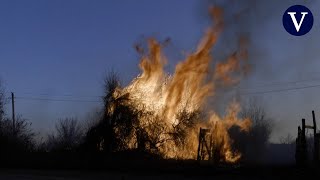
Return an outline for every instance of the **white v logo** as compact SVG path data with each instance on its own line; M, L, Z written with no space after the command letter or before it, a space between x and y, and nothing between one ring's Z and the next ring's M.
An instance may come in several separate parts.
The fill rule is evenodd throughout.
M302 17L300 21L298 25L298 23L295 16L296 12L288 12L289 16L290 15L295 27L297 32L299 32L301 26L306 14L308 14L308 12L301 12L302 16Z

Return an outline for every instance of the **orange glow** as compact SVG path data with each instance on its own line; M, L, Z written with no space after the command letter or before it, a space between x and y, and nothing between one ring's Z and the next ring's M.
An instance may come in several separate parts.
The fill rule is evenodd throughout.
M247 73L248 65L245 59L247 54L244 47L240 47L238 52L234 53L225 61L218 61L213 68L212 63L214 59L211 51L216 42L223 27L222 14L222 10L218 8L212 8L210 11L213 17L214 25L210 27L195 51L190 54L182 61L178 63L173 74L166 73L164 70L167 60L163 53L160 43L153 39L149 39L149 52L142 56L139 66L141 70L141 74L134 79L128 86L117 90L114 94L115 98L125 94L130 94L130 100L138 110L140 109L146 112L152 112L147 116L142 114L139 118L139 125L145 130L149 137L158 138L156 146L164 158L189 159L196 159L197 155L199 127L210 129L213 143L222 147L222 151L225 161L230 162L235 162L239 160L242 155L238 152L233 152L231 146L233 141L228 134L228 130L233 126L238 126L241 130L247 131L251 124L249 119L239 119L238 114L241 108L238 102L231 102L224 116L220 116L217 112L212 109L208 113L204 111L204 107L209 99L215 96L218 88L231 86L240 81L243 74ZM192 127L188 129L187 133L183 136L182 143L177 143L172 140L172 133L179 124L180 118L182 112L188 113L203 112L204 116L198 116ZM129 148L135 148L136 141L133 137L128 140L129 144Z

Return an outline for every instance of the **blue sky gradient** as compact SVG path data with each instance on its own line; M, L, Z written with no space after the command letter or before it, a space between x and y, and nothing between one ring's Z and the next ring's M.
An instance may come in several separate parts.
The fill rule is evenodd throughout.
M207 8L210 3L219 4L225 9L226 19L225 31L218 43L218 48L213 51L218 55L231 53L234 48L233 44L240 32L248 35L250 41L249 54L253 70L250 76L238 87L250 89L245 92L253 92L320 84L319 58L320 32L319 2L297 1L227 1L235 4L229 4L224 1L206 1L200 2L196 0L144 0L132 1L128 0L112 1L58 0L50 1L32 0L26 1L0 0L0 76L9 97L9 92L15 92L16 98L16 112L31 121L35 130L43 134L50 130L58 119L73 116L83 120L90 111L101 106L101 102L74 102L29 100L32 98L68 100L99 101L103 91L102 87L104 75L112 69L119 73L123 82L127 83L139 73L138 65L139 57L133 45L145 37L155 37L161 40L171 37L171 43L165 50L170 60L167 70L172 71L176 63L183 58L184 53L195 49L197 44L210 22L207 16ZM309 88L301 90L257 95L264 103L271 117L275 119L276 128L273 137L274 142L281 136L290 133L295 136L297 126L303 117L311 120L311 109L320 112L320 96L317 96L319 88ZM295 4L304 4L313 12L315 21L313 29L307 35L300 37L293 37L284 30L281 22L283 13L288 7ZM241 20L234 22L230 20L237 11ZM288 84L288 82L301 80L303 84ZM11 112L9 103L6 111L9 116ZM274 86L275 82L280 82L280 86ZM251 96L244 96L240 99L247 99Z

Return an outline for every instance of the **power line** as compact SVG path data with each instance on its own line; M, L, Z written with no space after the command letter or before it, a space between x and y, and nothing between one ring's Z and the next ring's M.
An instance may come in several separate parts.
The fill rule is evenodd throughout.
M239 93L242 95L249 95L262 94L266 94L278 92L292 91L295 90L306 89L320 87L320 85L311 85L309 86L295 87L291 88L281 89L277 89L265 91L250 92L244 93ZM19 96L21 97L16 97L16 99L30 100L41 101L53 101L70 102L92 102L90 103L97 102L102 102L102 100L88 100L70 99L57 99L47 98L29 97L23 97Z
M320 79L316 78L314 79L307 79L294 81L280 82L282 81L274 82L266 82L264 83L260 82L260 85L259 82L256 82L256 84L258 84L256 87L246 88L236 88L234 89L243 90L249 90L258 89L262 88L267 87L282 86L287 85L303 83L314 82L320 81Z
M320 87L320 85L311 85L309 86L296 87L292 88L280 89L275 90L263 91L254 92L242 93L239 94L243 95L249 95L260 94L264 94L278 92L290 91L304 89L319 87Z
M77 103L82 102L91 103L102 102L102 100L87 100L71 99L59 99L45 98L29 97L24 97L18 96L20 97L14 97L17 99L27 100L40 101L49 101L64 102L79 102Z
M78 95L66 94L56 95L48 93L42 93L36 94L38 93L33 93L27 92L21 93L17 92L20 94L31 95L39 96L54 97L74 97L78 98L76 97L81 98L100 98L103 96L96 96L92 95L88 96Z
M47 101L66 102L73 102L82 103L80 102L89 103L93 103L102 102L102 100L92 100L72 99L68 99L62 98L64 99L58 98L59 99L53 98L33 97L18 96L16 99L28 100L35 101ZM296 87L281 89L276 89L264 91L246 92L240 92L240 95L249 95L262 94L266 94L280 92L290 91L304 89L320 87L320 84L316 84L318 85L313 85ZM44 93L40 93L42 94L38 94L38 96L57 97L72 97L76 98L91 97L102 98L102 96L75 96L71 94L57 95L53 96L50 94ZM285 83L295 83L312 81L314 80L300 80L302 81L298 81L284 82ZM34 93L21 93L24 94L32 94L37 95ZM9 96L7 99L11 99ZM237 89L240 90L242 89Z

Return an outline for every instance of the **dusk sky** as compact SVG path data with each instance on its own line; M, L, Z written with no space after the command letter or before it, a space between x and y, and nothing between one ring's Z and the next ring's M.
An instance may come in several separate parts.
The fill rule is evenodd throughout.
M183 58L184 53L194 50L210 22L207 14L209 3L218 4L225 10L226 24L224 33L220 38L214 53L223 53L232 51L232 43L237 42L238 33L247 35L249 39L249 60L252 67L252 73L235 89L235 94L240 94L240 99L245 100L254 97L258 98L266 108L267 114L275 120L275 128L272 140L277 141L279 137L289 133L296 137L296 129L303 117L311 123L311 111L315 110L320 124L320 97L319 93L320 81L320 56L319 52L320 42L320 16L319 12L320 2L306 1L255 1L251 0L243 1L205 1L201 3L196 0L166 0L162 1L150 0L142 0L132 1L128 0L112 1L57 0L48 1L32 0L28 1L0 0L0 76L8 96L14 91L16 98L16 114L20 114L32 122L35 130L43 134L53 127L55 122L60 118L69 117L77 117L81 120L85 119L88 113L102 106L101 99L103 92L103 79L107 72L112 69L118 72L124 84L128 82L139 74L138 64L140 59L134 48L134 44L141 41L144 37L155 37L161 41L169 37L171 41L165 51L169 59L168 70L172 71L176 63ZM282 15L288 7L295 4L304 4L312 11L315 20L313 28L306 36L295 37L287 33L282 25ZM8 102L6 114L10 117L11 107ZM233 15L239 15L237 21L232 20Z

